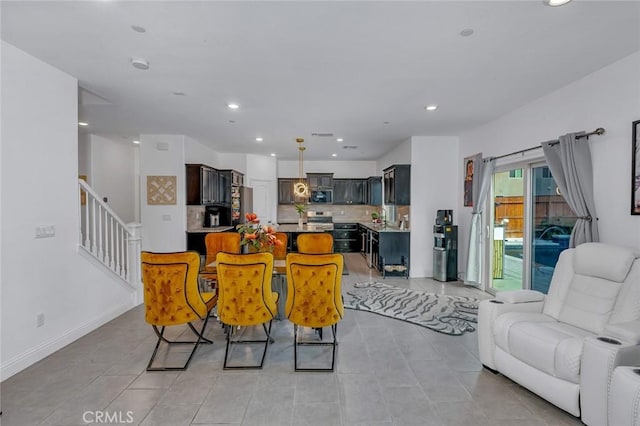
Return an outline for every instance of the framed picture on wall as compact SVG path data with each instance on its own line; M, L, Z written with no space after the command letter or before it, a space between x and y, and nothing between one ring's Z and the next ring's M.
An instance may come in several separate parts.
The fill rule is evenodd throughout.
M463 184L464 186L463 191L464 196L463 205L466 207L473 207L473 202L474 180L475 171L479 169L479 165L482 160L482 155L483 154L479 153L472 156L466 157L464 160L464 177Z
M640 120L633 122L632 131L632 163L631 202L631 215L640 215Z

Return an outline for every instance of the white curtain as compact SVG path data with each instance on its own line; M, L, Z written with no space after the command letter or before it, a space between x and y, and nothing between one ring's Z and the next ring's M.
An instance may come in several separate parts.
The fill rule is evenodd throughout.
M574 247L586 242L595 242L599 241L597 222L593 192L593 174L592 163L589 145L587 141L577 141L575 132L560 137L558 141L544 142L542 145L545 157L549 168L564 199L572 210L578 217L572 232L569 246Z
M480 176L477 187L473 187L473 203L470 233L465 280L465 284L469 285L478 286L482 285L483 245L485 240L483 229L483 211L486 199L491 186L492 178L495 167L495 158L490 158L483 161L480 172L474 175Z

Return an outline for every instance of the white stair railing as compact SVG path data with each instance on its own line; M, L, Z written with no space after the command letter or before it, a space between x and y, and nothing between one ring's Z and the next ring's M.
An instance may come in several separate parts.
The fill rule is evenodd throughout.
M79 179L80 200L79 207L80 226L79 235L79 245L110 270L133 287L137 288L140 281L139 256L141 246L139 232L140 224L125 224L117 215L84 180Z

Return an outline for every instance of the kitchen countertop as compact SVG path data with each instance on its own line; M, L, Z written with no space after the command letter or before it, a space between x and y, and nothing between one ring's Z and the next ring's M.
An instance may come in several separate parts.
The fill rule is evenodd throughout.
M278 232L318 232L333 231L333 226L331 223L331 226L323 225L304 224L301 229L297 224L279 224L276 228Z
M365 222L359 222L359 224L371 230L378 232L410 232L410 229L401 229L397 226L393 225L387 225L368 222L364 223Z
M207 233L222 232L233 231L235 227L231 226L217 226L219 227L201 228L190 229L185 232L192 233Z
M386 224L386 225L368 222L338 221L334 221L333 224L344 223L356 223L376 232L410 232L410 229L405 229L401 230L398 226ZM321 232L329 230L333 230L333 228L327 229L320 226L309 225L305 224L303 228L298 228L297 224L282 223L277 226L277 230L281 232Z

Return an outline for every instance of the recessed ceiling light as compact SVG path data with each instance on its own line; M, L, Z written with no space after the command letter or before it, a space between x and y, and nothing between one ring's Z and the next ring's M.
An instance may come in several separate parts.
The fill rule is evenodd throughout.
M342 142L345 140L342 138L337 138L336 141L338 142Z
M132 143L135 144L140 144L140 141L138 140L133 140Z
M88 126L88 123L84 122L78 122L78 125L81 126Z
M270 156L275 157L276 155L276 153L271 153Z
M173 95L178 96L185 96L187 95L183 92L177 91L172 92Z
M132 25L131 28L135 31L139 33L145 33L146 31L146 29L144 27L136 25Z
M438 109L438 106L436 105L429 105L425 107L425 110L430 111L434 111Z
M229 120L229 123L234 124L235 122L235 120Z
M391 123L389 121L385 121L384 120L383 124L387 125Z
M263 142L263 138L261 137L257 137L255 138L256 142Z
M475 31L471 28L465 28L467 29L463 29L460 33L460 35L464 37L468 37L472 35L474 32Z
M337 157L337 154L336 153L332 153L331 156L333 157Z
M134 68L142 70L146 70L149 69L149 62L146 60L142 58L133 58L135 59L131 59L131 63Z
M234 103L230 103L226 105L229 107L227 108L233 109L234 109L234 110L239 108L239 105Z
M564 5L570 2L572 0L543 0L543 3L548 6L555 7Z

